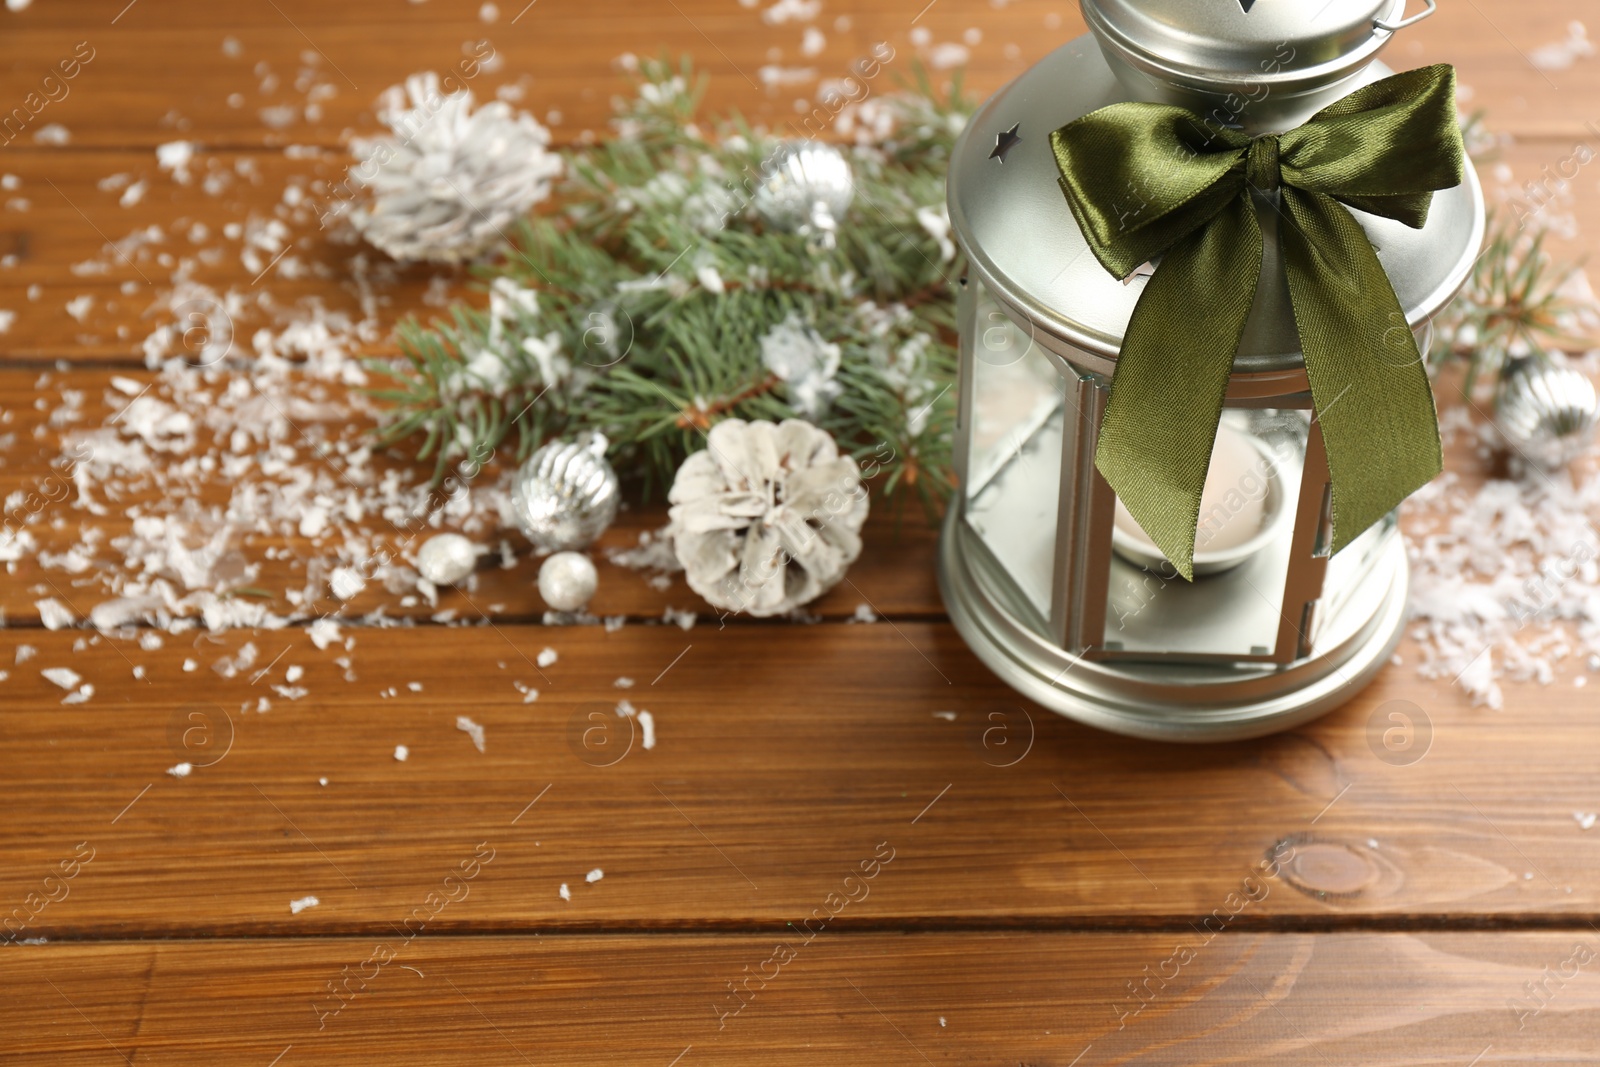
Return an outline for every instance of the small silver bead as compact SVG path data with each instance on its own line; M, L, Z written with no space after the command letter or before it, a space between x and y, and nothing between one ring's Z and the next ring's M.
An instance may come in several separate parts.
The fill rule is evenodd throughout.
M597 589L598 579L596 568L588 557L576 552L566 551L552 554L541 565L538 577L538 588L541 596L550 608L557 611L571 612L578 611L591 599Z
M468 578L475 569L478 553L477 548L467 537L454 533L443 533L432 537L422 545L417 554L417 569L422 578L436 585L454 585Z

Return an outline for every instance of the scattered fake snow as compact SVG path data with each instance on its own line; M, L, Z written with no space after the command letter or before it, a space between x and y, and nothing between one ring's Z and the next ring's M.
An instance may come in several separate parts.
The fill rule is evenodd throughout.
M71 690L76 688L81 680L81 676L69 668L57 667L45 669L40 672L43 677L63 689Z
M467 733L477 750L481 753L486 751L485 732L484 727L465 715L461 715L456 717L456 728L461 731Z

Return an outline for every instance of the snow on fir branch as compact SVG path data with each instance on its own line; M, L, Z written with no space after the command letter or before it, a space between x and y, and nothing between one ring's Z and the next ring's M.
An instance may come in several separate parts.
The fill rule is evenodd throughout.
M953 284L960 272L944 206L944 181L952 146L970 111L957 83L940 94L920 68L912 84L851 106L862 143L844 146L857 192L832 250L765 225L752 206L752 196L780 140L734 116L706 121L698 113L705 82L687 64L641 63L633 97L617 100L612 138L563 151L565 170L548 209L522 221L510 234L513 246L476 271L487 289L487 308L456 304L446 320L401 325L402 362L373 364L394 381L377 394L391 404L382 432L385 443L418 437L438 473L474 473L493 456L521 458L551 436L599 429L613 443L613 462L644 477L647 492L661 497L684 456L703 447L707 430L720 419L806 419L827 430L893 491L906 488L934 502L950 488L957 336Z
M447 319L400 326L401 362L372 362L393 384L376 394L389 403L382 441L421 440L419 458L469 479L492 457L521 459L550 437L597 429L611 441L618 468L642 476L647 494L662 497L680 463L720 419L806 419L827 430L893 493L907 487L931 505L950 489L957 352L953 284L962 269L944 208L944 182L953 145L971 110L958 80L941 94L919 66L908 84L848 106L839 117L857 193L832 250L764 224L753 206L755 189L782 140L734 115L705 119L698 113L705 82L688 64L640 63L632 96L616 99L612 137L560 152L563 175L547 208L516 224L509 246L475 269L488 295L487 309L456 303ZM1593 322L1595 309L1564 294L1572 268L1553 263L1543 246L1544 222L1501 215L1460 294L1435 322L1432 368L1466 362L1465 389L1527 351L1581 344L1576 324ZM1488 161L1501 143L1475 115L1463 120L1473 158Z

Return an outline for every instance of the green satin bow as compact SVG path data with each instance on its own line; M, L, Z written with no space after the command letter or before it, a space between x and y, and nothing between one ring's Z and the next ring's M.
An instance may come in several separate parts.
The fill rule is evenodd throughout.
M1361 226L1342 204L1421 228L1433 193L1463 181L1464 152L1454 106L1454 69L1438 64L1379 80L1328 106L1295 130L1251 138L1175 106L1134 102L1102 108L1055 131L1050 138L1068 203L1096 257L1111 274L1122 279L1155 256L1163 257L1136 305L1121 347L1096 454L1097 466L1129 511L1184 576L1190 580L1201 497L1228 379L1260 277L1264 244L1252 199L1263 196L1276 202L1283 260L1317 419L1324 436L1332 484L1333 551L1338 551L1442 469L1438 428L1428 376L1394 290Z

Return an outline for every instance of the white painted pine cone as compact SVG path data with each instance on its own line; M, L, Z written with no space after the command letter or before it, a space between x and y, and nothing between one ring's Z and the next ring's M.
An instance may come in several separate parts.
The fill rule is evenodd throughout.
M788 419L779 424L728 419L710 429L707 448L688 457L678 471L669 497L673 547L691 588L715 607L759 617L778 615L808 603L835 585L861 552L860 531L868 513L868 498L855 460L840 454L831 436L808 422Z
M350 213L352 224L369 242L398 260L467 261L501 242L514 223L550 194L552 180L562 172L561 157L548 151L549 131L526 113L513 111L504 101L493 101L474 111L471 91L442 92L437 74L429 73L408 77L403 95L397 87L388 91L380 118L392 128L393 136L357 141L354 147L360 162L349 169L352 184L366 186L369 196Z

